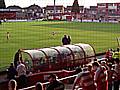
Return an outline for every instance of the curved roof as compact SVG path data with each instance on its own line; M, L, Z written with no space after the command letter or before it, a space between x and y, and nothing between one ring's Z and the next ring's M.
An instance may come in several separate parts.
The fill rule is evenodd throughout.
M37 59L41 57L45 57L45 54L41 51L37 50L33 49L35 50L22 50L22 52L26 53L30 56L32 60Z
M41 51L45 53L47 57L48 56L57 56L58 54L59 53L55 50L51 48L42 48L44 49L39 49L39 51Z
M48 48L37 49L27 50L26 49L24 50L23 48L22 52L25 53L29 54L29 56L30 56L32 60L42 57L46 57L46 58L51 56L56 57L57 57L58 54L63 55L69 55L77 53L81 53L79 54L84 58L88 57L87 58L94 56L95 56L95 52L93 47L88 44L84 44L80 43L79 44L71 45L67 45L54 47Z
M91 45L87 44L83 44L79 43L81 44L74 44L82 48L85 53L86 57L96 56L95 55L95 51L93 47Z
M54 49L58 50L60 54L70 54L71 52L68 48L60 46L56 47L51 47Z

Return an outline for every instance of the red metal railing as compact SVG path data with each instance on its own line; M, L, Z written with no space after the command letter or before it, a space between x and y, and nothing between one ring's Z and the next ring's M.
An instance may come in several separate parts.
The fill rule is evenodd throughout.
M76 75L65 77L57 80L63 81L64 82L66 80L70 80L68 79L74 78L78 75L76 73ZM31 90L35 89L35 85L25 88L21 89L18 90ZM48 86L49 82L44 82L46 83L42 83L44 84L42 85L46 87L47 84Z

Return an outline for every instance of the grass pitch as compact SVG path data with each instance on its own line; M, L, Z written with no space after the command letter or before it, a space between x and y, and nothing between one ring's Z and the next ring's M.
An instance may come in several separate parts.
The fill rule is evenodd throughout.
M99 52L103 52L109 48L115 48L118 46L116 38L119 37L120 37L120 24L104 23L89 23L71 22L46 22L40 21L42 22L6 22L1 24L3 25L0 25L0 68L4 69L2 68L9 66L10 62L12 62L14 57L15 52L20 48L41 48L45 47L58 46L62 44L61 42L61 38L62 38L64 34L70 35L72 40L72 44L81 43L87 43L92 45L95 49L97 53ZM9 32L10 34L10 39L11 40L7 41L6 33ZM55 32L55 35L52 35L53 32Z

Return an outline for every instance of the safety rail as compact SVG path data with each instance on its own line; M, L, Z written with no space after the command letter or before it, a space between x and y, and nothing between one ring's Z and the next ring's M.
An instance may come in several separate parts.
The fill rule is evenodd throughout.
M97 59L98 63L100 61L104 61L108 59L106 58L100 58L102 59Z
M57 80L63 81L67 79L74 78L78 75L76 74L71 76L70 76L59 79ZM35 85L25 88L21 89L17 89L19 90L31 90L35 88ZM44 84L43 82L43 86L45 86L49 84L49 82L45 82Z
M98 61L98 62L107 60L107 58L101 58L96 60ZM91 63L90 61L90 64L94 62L93 60Z

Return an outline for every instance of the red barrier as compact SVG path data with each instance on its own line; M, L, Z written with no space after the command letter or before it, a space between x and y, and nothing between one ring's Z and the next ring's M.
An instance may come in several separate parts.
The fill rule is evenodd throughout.
M44 72L38 73L28 76L28 86L34 85L36 82L42 82L43 83L48 81L48 76L52 73L56 75L57 76L59 77L57 78L61 78L69 76L74 74L76 72L74 71L60 70L62 71L54 71ZM66 81L66 83L67 83L67 82Z
M74 78L78 75L73 75L71 76L70 76L58 79L59 80L64 82L67 78L68 79ZM21 89L18 90L33 90L35 87L35 85L25 88ZM48 86L49 82L45 82L47 83L43 83L43 84L45 88L47 84Z

